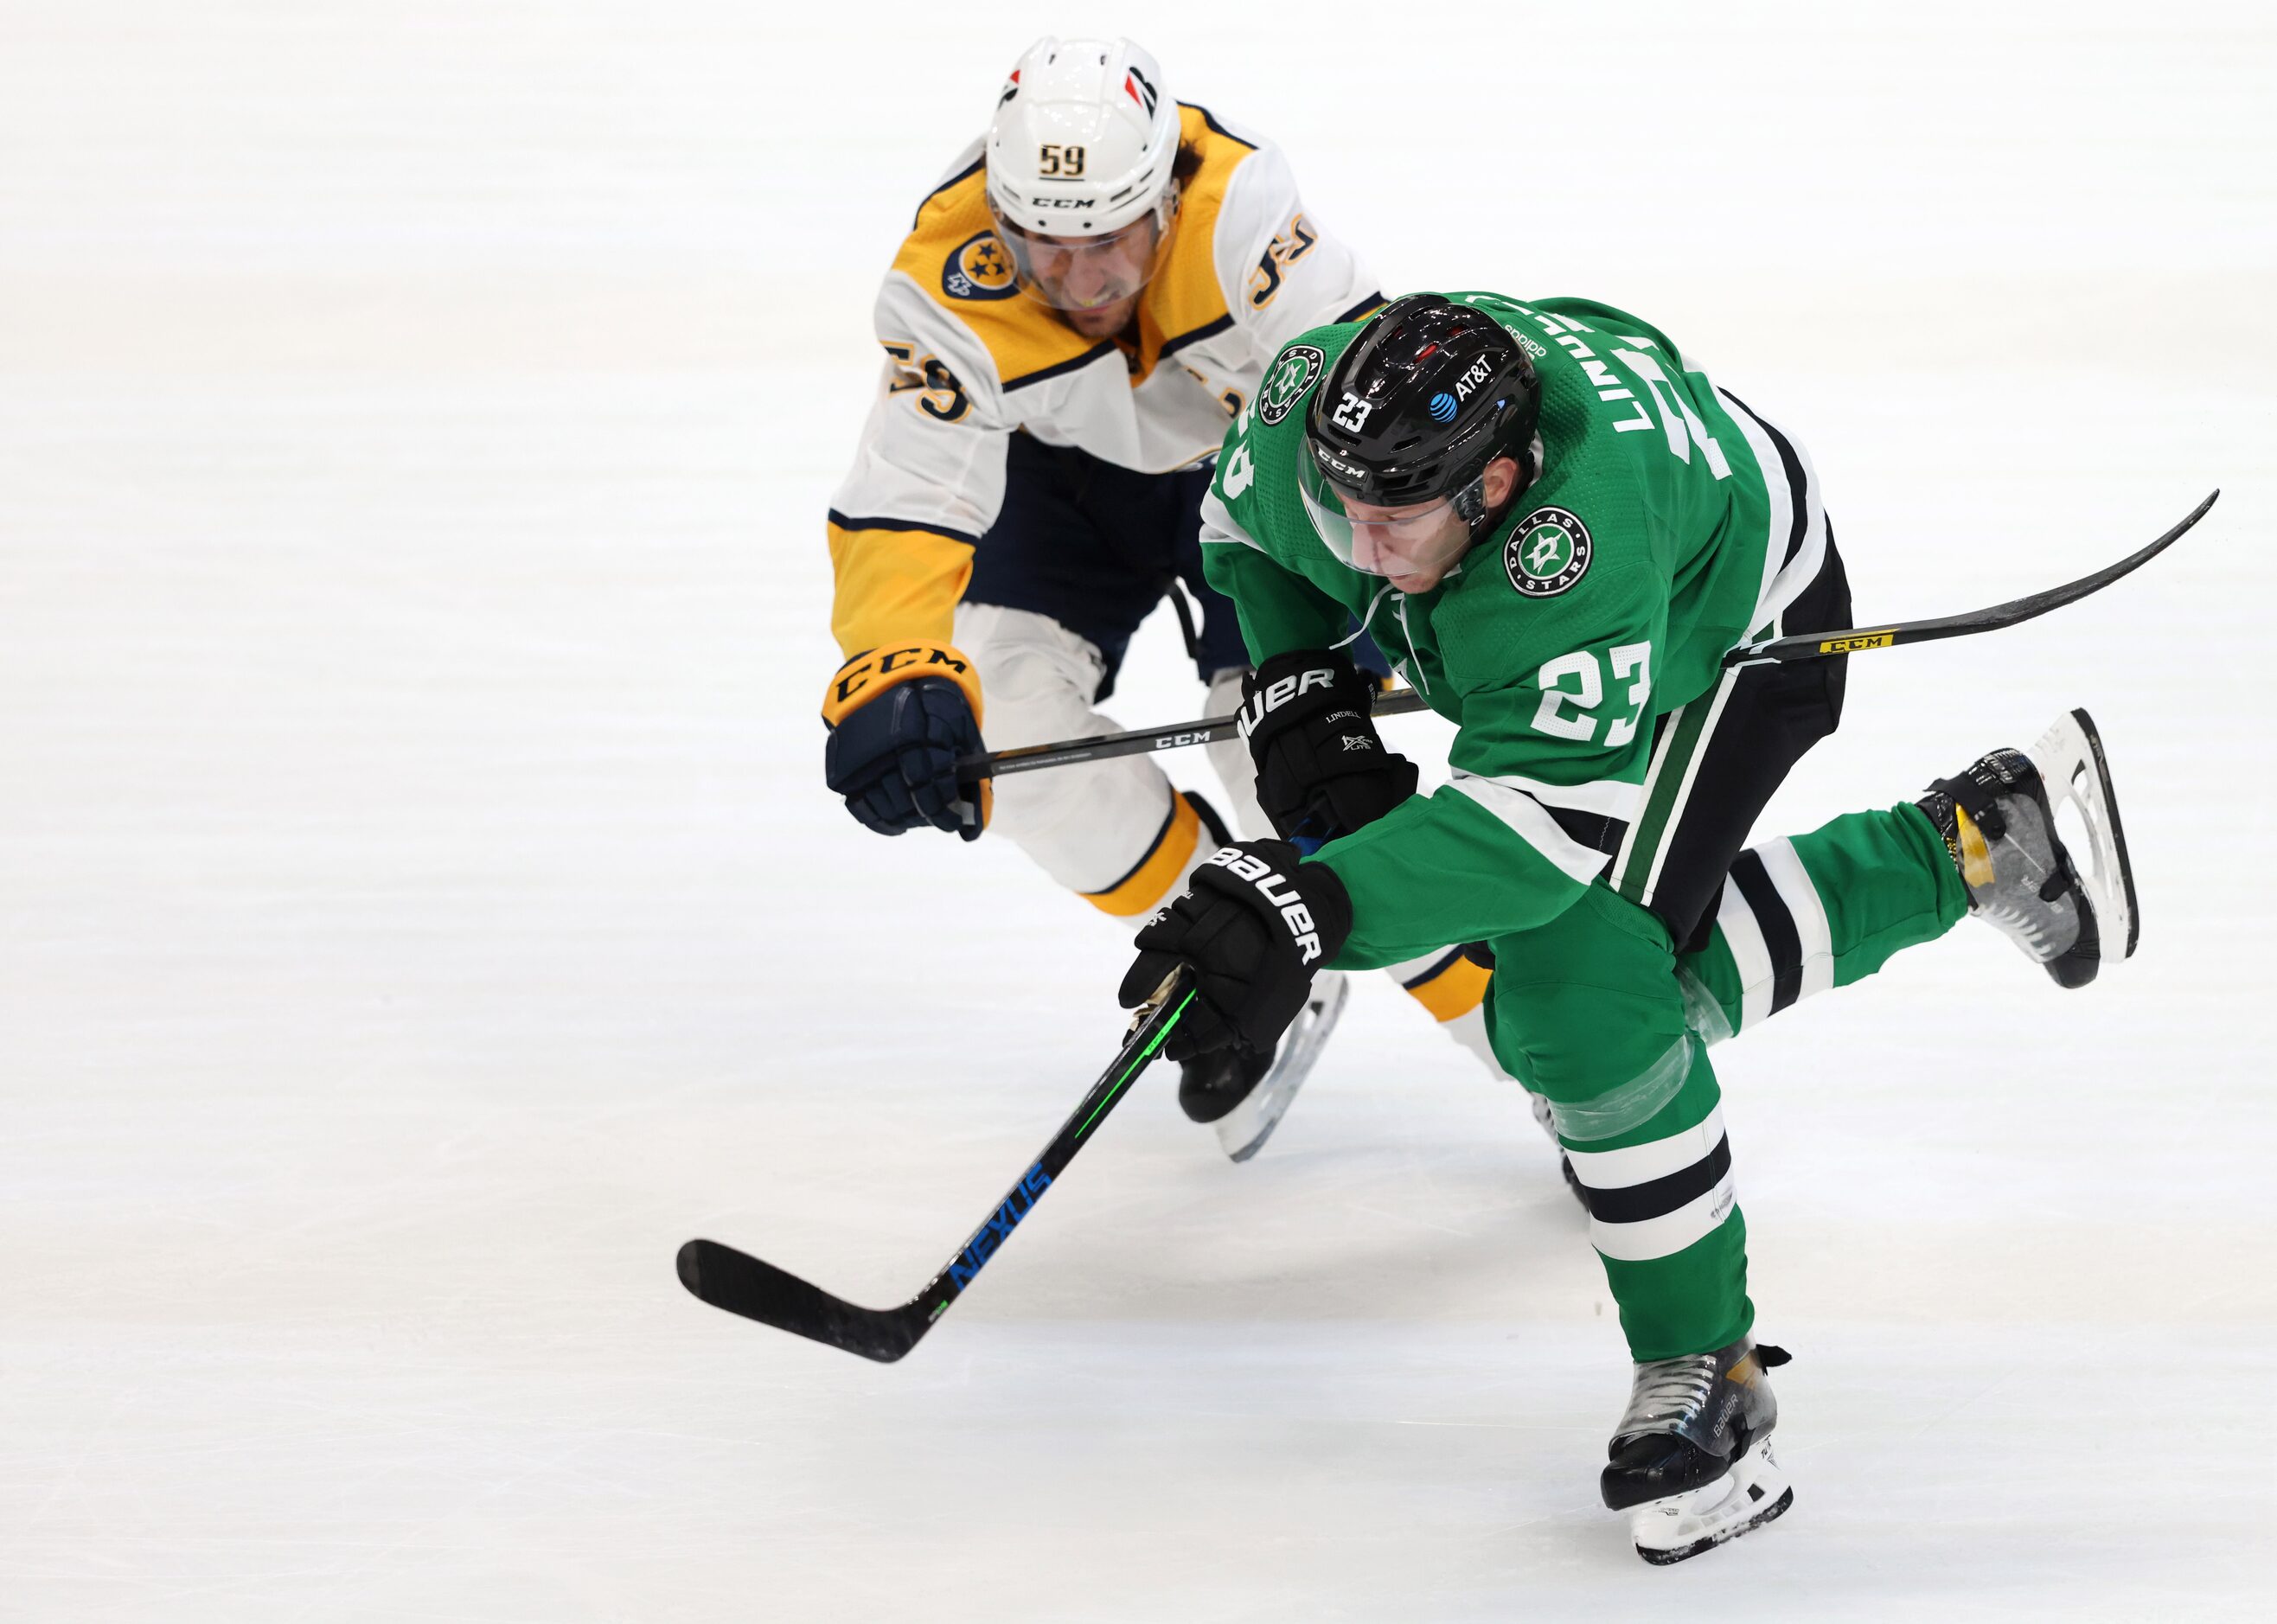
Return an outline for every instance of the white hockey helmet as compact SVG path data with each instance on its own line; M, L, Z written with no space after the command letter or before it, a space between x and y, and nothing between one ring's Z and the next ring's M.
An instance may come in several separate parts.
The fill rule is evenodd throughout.
M1151 277L1178 206L1174 172L1181 127L1177 104L1164 90L1160 68L1148 52L1128 40L1064 40L1047 35L1024 51L1002 88L985 146L987 200L1025 292L1062 308L1082 308L1096 301L1096 294L1064 294L1047 261L1074 252L1108 259L1120 267L1113 283L1127 294Z

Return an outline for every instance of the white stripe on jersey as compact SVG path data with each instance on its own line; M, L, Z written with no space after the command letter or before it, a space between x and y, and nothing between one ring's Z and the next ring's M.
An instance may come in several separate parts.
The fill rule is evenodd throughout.
M1638 899L1640 905L1649 907L1661 873L1681 825L1697 774L1713 746L1716 728L1734 687L1740 667L1725 669L1714 691L1711 706L1685 766L1677 793L1662 830ZM1634 825L1623 842L1625 857L1633 844L1636 830ZM1672 738L1676 728L1671 723L1670 733Z
M1495 780L1456 770L1448 788L1471 799L1522 838L1542 857L1577 882L1586 885L1608 864L1607 855L1573 840L1534 797Z
M1779 450L1765 429L1768 423L1720 388L1716 391L1756 459L1769 496L1771 511L1762 585L1748 632L1750 637L1762 633L1767 625L1774 637L1783 629L1778 621L1785 610L1817 576L1824 563L1827 528L1815 470L1806 448L1791 434L1779 431L1797 460L1803 484L1800 493L1792 489ZM1786 560L1798 495L1802 502L1807 526L1801 547L1791 563Z
M1200 541L1201 545L1238 543L1261 553L1266 551L1231 515L1219 497L1214 484L1204 492L1199 509L1201 522Z
M1527 795L1547 806L1627 820L1634 820L1641 800L1642 785L1601 779L1576 785L1557 785L1512 773L1489 775L1463 774L1458 768L1455 776L1482 778Z

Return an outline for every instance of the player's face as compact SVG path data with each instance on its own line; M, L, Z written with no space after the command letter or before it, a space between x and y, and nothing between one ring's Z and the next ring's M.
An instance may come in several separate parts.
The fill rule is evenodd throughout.
M1390 506L1371 504L1329 484L1316 464L1306 463L1298 481L1305 507L1316 532L1336 557L1356 571L1384 578L1403 593L1421 593L1436 588L1454 569L1474 544L1474 530L1461 514L1490 512L1500 507L1514 492L1519 469L1513 459L1496 458L1466 492L1421 503Z
M1398 507L1378 507L1347 499L1343 506L1351 527L1352 567L1364 573L1382 576L1404 593L1427 592L1440 583L1467 547L1470 530L1446 499Z
M1055 309L1071 327L1088 338L1107 338L1123 330L1133 319L1139 294L1156 266L1160 231L1150 215L1117 232L1095 239L1015 232L1009 238L1026 291Z

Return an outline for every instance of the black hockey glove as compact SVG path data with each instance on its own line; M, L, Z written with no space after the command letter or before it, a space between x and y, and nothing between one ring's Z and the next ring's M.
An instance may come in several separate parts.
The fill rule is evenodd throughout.
M1296 849L1283 842L1267 840L1224 846L1194 873L1188 890L1152 918L1135 940L1140 951L1117 990L1122 1007L1134 1008L1147 1000L1171 971L1183 964L1193 972L1198 996L1172 1030L1163 1052L1178 1062L1237 1041L1255 1054L1268 1054L1303 1006L1314 975L1337 954L1352 932L1352 904L1342 881L1322 864L1300 865Z
M928 826L975 840L983 832L991 809L990 785L959 782L954 769L957 758L982 750L982 735L963 682L969 669L954 650L926 644L884 654L874 651L842 667L824 705L824 719L831 730L826 748L826 779L857 820L878 833L892 835ZM902 679L899 671L940 665L948 675ZM892 661L915 656L898 667Z
M1414 763L1385 749L1372 719L1373 683L1339 651L1297 651L1271 657L1245 678L1238 726L1251 745L1260 804L1283 838L1323 841L1352 833L1393 809L1413 793L1419 779Z

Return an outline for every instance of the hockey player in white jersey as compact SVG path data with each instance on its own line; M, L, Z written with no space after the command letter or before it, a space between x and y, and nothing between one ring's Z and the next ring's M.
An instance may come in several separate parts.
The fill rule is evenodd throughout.
M1308 327L1369 312L1382 296L1357 255L1312 217L1276 148L1172 96L1153 57L1131 42L1044 39L1025 51L1002 87L991 124L923 201L874 306L884 372L854 466L832 502L833 629L845 660L826 694L826 779L859 821L886 835L929 827L974 838L988 827L1013 839L1056 881L1135 928L1230 835L1217 812L1143 757L960 785L952 765L963 754L1116 729L1095 705L1109 695L1130 636L1168 592L1178 605L1210 714L1235 710L1247 660L1233 605L1202 578L1198 513L1220 442L1278 349ZM1299 1080L1344 993L1339 978L1323 978L1312 1007L1274 1056L1221 1051L1186 1065L1179 1098L1238 1157L1254 1151ZM1488 1064L1481 1008L1489 972L1451 949L1390 972ZM1413 767L1357 762L1334 783L1356 827L1413 789ZM1209 748L1236 826L1264 834L1247 751L1234 740Z

